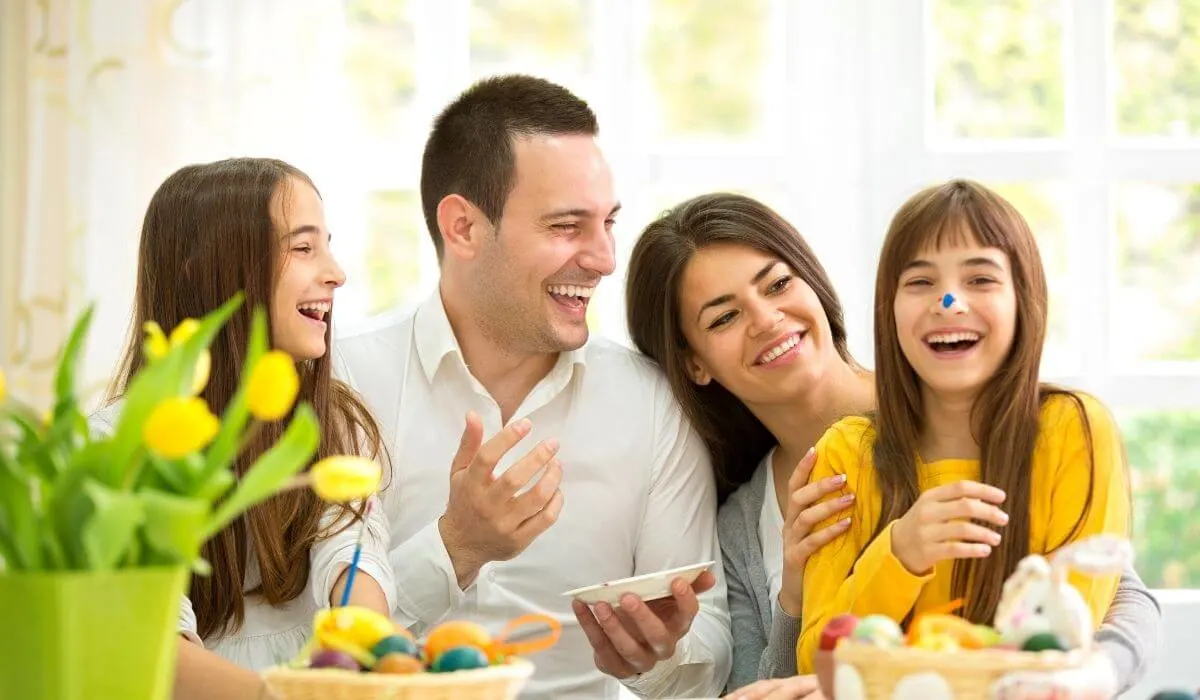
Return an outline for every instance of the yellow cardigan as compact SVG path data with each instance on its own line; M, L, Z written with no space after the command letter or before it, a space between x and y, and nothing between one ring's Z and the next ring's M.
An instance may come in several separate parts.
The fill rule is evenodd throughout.
M837 474L847 475L847 489L857 494L849 532L816 552L808 561L804 574L802 628L797 647L797 663L802 672L811 672L821 632L827 621L838 614L882 614L899 621L912 612L920 613L950 602L953 561L939 562L931 572L921 577L908 571L892 552L890 523L872 542L869 538L880 518L881 498L874 477L872 453L875 432L867 418L851 417L834 424L816 445L817 462L810 478L812 482ZM1091 476L1083 422L1074 402L1058 394L1045 401L1040 414L1041 428L1033 457L1030 514L1030 552L1044 554L1067 538L1084 508ZM1077 393L1084 404L1091 431L1094 454L1094 481L1091 508L1074 540L1099 533L1128 534L1130 526L1130 494L1119 432L1109 412L1095 398ZM956 459L917 464L921 491L963 479L979 480L979 460ZM1118 586L1119 575L1091 576L1071 572L1070 581L1085 596L1097 627L1103 619Z

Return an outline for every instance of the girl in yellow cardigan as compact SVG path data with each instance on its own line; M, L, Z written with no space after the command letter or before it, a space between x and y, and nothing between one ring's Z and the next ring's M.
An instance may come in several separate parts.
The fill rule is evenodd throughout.
M810 557L804 574L802 631L797 647L798 668L810 672L823 626L835 614L884 614L898 621L962 598L961 615L975 622L991 624L1004 580L1028 553L1048 553L1075 539L1103 532L1127 535L1130 525L1130 496L1120 437L1110 413L1093 397L1039 383L1038 374L1047 321L1047 286L1036 242L1023 217L1003 198L974 182L954 181L916 194L895 214L883 246L876 283L875 339L878 409L872 416L847 418L832 426L816 445L817 461L810 482L841 474L857 498L850 531ZM1104 617L1117 586L1118 577L1073 575L1071 581L1086 598L1097 626Z

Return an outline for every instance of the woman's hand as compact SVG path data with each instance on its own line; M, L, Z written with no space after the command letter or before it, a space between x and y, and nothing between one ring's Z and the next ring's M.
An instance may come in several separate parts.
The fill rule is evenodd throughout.
M824 700L815 674L785 678L761 680L725 695L723 700Z
M996 505L1004 502L1006 495L1001 489L975 481L964 480L931 489L923 493L912 507L892 526L892 552L913 575L925 575L940 561L951 559L984 558L1001 542L1001 534L971 521L981 521L1003 527L1008 521L1008 516Z
M848 517L814 532L815 527L837 513L850 508L854 500L853 493L818 503L822 499L844 487L846 482L844 475L835 475L814 483L807 483L816 462L815 451L811 448L796 466L788 482L788 498L783 527L783 556L784 562L779 602L782 609L791 617L800 617L802 604L801 591L805 565L813 553L846 531L851 521Z

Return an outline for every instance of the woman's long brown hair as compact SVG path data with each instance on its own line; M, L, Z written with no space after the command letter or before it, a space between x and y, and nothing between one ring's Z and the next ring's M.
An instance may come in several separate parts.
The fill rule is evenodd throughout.
M658 363L666 375L676 399L710 451L720 502L751 476L776 439L737 397L715 381L703 386L693 382L686 368L690 351L680 324L680 287L686 266L698 251L715 243L737 243L780 258L815 292L829 323L835 349L845 362L855 364L849 352L842 306L823 267L804 239L789 222L765 204L744 195L718 192L695 197L679 204L648 225L635 244L629 262L626 287L626 311L629 335L638 350Z
M1037 244L1024 218L1003 198L976 182L957 180L926 189L910 198L894 216L883 246L876 281L874 322L878 410L874 420L877 435L872 454L883 503L875 535L910 509L920 494L916 464L924 423L921 381L901 351L893 308L902 270L924 250L967 241L1004 251L1009 257L1017 307L1014 339L1009 354L972 405L970 425L981 452L981 481L1005 490L1008 521L1001 544L985 559L956 560L953 567L952 596L966 599L961 615L977 623L991 623L1005 580L1029 552L1031 473L1042 403L1053 394L1071 398L1083 421L1092 469L1086 503L1090 503L1094 489L1095 469L1090 427L1082 401L1075 393L1039 382L1039 369L1047 324L1047 284ZM1054 544L1054 549L1076 536L1088 512L1085 507L1065 541Z
M294 180L313 186L307 175L283 161L260 158L240 158L184 167L168 177L153 195L144 219L140 245L135 306L128 341L109 396L118 399L142 364L143 323L154 320L167 332L185 318L200 318L242 290L246 301L216 337L211 347L212 371L203 397L219 416L236 391L247 348L252 312L257 306L268 310L280 268L280 232L271 215L273 197L289 197ZM248 552L254 551L262 582L253 592L274 606L293 599L303 591L309 578L309 551L316 540L331 533L320 531L320 520L327 506L309 489L296 489L276 496L256 506L205 544L201 553L213 568L209 576L193 575L189 594L202 638L239 630L244 620L244 591ZM317 459L336 454L365 455L387 463L380 432L368 410L349 387L331 377L330 351L320 358L299 363L301 387L299 400L309 402L317 415L322 432ZM234 465L238 477L283 434L287 422L264 425ZM347 510L336 527L347 527L359 516ZM326 349L330 349L331 332L326 329Z

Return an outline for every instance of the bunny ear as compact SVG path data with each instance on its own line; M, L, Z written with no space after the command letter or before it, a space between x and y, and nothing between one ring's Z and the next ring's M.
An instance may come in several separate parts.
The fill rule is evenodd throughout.
M1084 573L1095 574L1117 573L1131 565L1133 558L1132 546L1126 539L1114 535L1102 534L1082 539L1060 549L1053 555L1053 568L1064 574L1066 569L1073 569Z

